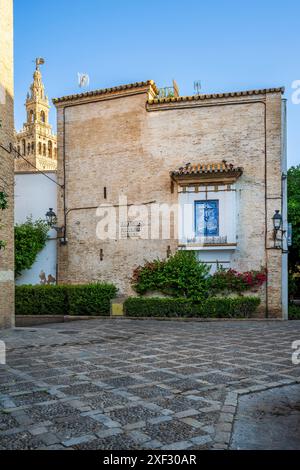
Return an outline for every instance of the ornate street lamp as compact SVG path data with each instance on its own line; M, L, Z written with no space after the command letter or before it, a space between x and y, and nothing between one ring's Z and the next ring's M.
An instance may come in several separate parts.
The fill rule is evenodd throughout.
M57 222L57 217L54 211L53 212L53 208L49 208L49 210L46 214L46 220L49 226L49 227L54 228L54 227Z
M283 223L282 216L279 210L275 210L275 213L272 218L273 222L274 232L274 248L282 248L283 236L285 232L285 231L282 230L282 221ZM280 239L278 237L278 232L281 230L282 235ZM280 246L278 246L277 242L280 242Z
M273 217L273 221L274 229L277 233L279 229L280 231L280 229L282 225L282 215L281 215L279 210L276 210L274 215Z
M57 237L60 241L61 246L62 245L66 245L68 241L65 235L65 228L64 226L60 227L57 226L57 217L54 211L53 212L53 208L49 208L49 211L45 214L47 223L51 229L55 229L58 235Z

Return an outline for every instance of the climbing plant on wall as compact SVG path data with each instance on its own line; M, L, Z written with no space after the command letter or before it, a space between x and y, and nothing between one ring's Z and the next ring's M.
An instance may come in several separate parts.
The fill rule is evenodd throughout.
M49 227L47 223L40 219L32 222L32 218L27 218L26 222L15 226L15 273L16 277L20 275L23 270L30 269L34 263L40 251L45 247L48 236Z

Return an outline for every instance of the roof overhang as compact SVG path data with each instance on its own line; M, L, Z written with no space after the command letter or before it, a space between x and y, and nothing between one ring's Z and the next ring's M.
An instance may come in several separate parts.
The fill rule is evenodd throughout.
M189 164L184 167L182 167L177 170L170 173L171 179L181 186L191 186L203 184L210 184L214 185L219 184L232 184L236 182L239 177L243 174L243 168L234 166L225 162L220 163L206 164Z

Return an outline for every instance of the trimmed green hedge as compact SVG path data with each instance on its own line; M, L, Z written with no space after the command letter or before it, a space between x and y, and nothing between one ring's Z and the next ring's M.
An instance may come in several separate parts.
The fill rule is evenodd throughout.
M145 298L133 297L127 299L124 305L126 315L132 317L191 317L214 318L246 318L251 316L256 310L260 303L260 299L256 297L217 298L210 298L201 303L194 303L186 299L160 298Z
M69 315L99 315L106 316L110 314L110 300L116 296L117 290L114 285L106 284L91 284L89 285L67 286L67 291L69 306Z
M288 316L289 320L300 320L300 306L298 305L290 304L289 307Z
M102 284L77 285L39 286L33 286L29 285L21 286L16 286L15 295L15 307L16 315L74 315L109 316L110 312L110 300L116 296L117 288L111 284Z

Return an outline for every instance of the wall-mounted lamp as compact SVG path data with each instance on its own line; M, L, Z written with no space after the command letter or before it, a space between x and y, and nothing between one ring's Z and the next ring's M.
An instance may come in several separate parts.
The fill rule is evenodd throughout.
M286 230L282 230L282 222L283 224L282 216L279 210L275 210L275 213L272 218L273 222L274 232L274 248L282 248L283 236L286 232ZM281 238L278 238L278 234L279 230L281 233ZM279 241L280 245L278 245L278 243Z
M65 236L65 228L64 226L58 227L60 226L56 226L57 222L57 216L55 212L54 213L53 208L49 208L48 212L45 214L47 223L50 228L55 229L58 235L57 237L62 245L66 245L68 241Z
M54 228L54 226L57 222L57 217L54 211L53 212L53 208L49 208L49 210L46 214L46 219L47 223L50 228Z

